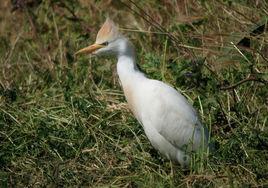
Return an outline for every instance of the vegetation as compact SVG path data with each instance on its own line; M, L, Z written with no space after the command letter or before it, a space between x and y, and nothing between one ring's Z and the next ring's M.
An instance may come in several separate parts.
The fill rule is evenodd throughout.
M268 10L268 2L264 0L255 1L201 0L175 1L171 0L159 1L150 0L146 1L122 0L118 1L54 0L2 0L0 7L0 173L0 187L54 187L59 186L122 187L268 187L268 34L267 30ZM140 126L128 109L116 75L115 60L86 57L74 58L75 51L92 43L95 39L97 32L107 15L120 25L122 32L129 37L136 47L139 65L149 77L165 81L180 90L198 110L203 123L211 130L211 139L215 144L215 151L208 156L194 158L191 166L187 171L178 165L171 163L153 149Z

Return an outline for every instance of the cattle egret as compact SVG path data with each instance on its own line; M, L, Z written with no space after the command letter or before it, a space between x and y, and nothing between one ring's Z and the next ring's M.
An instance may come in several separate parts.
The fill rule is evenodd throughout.
M107 18L97 35L95 44L91 45L80 50L74 54L89 54L102 55L109 54L114 55L118 58L117 67L117 72L129 107L141 125L142 125L146 135L150 141L153 147L159 151L169 159L175 162L179 162L183 166L188 166L190 161L190 153L202 149L206 149L208 144L208 133L207 128L203 127L194 108L188 102L185 97L172 87L160 81L147 78L138 68L135 62L135 51L131 42L125 37L119 33L118 28L111 19Z

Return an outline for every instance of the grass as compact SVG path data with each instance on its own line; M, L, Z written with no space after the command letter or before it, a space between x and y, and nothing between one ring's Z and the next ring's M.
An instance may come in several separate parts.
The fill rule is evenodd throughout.
M0 64L1 68L0 81L0 187L55 187L60 186L123 187L268 187L268 121L267 117L268 105L268 44L267 31L268 5L266 1L198 1L194 0L186 1L136 1L136 5L128 1L61 1L57 0L39 1L15 1L11 2L6 0L0 4ZM140 126L128 109L115 71L115 60L83 57L76 59L72 56L75 51L93 42L97 33L107 14L119 23L123 33L128 36L136 46L139 64L149 77L165 81L182 92L199 112L201 120L211 131L211 139L215 144L215 151L207 157L198 155L194 157L190 170L184 170L179 166L171 163L153 149Z

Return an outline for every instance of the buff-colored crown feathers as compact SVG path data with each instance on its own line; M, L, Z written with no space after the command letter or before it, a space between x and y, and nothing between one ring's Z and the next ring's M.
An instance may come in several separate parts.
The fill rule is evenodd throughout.
M105 22L102 26L97 35L96 40L96 44L101 44L105 42L110 41L117 37L118 37L119 33L118 28L113 21L109 18L107 18Z

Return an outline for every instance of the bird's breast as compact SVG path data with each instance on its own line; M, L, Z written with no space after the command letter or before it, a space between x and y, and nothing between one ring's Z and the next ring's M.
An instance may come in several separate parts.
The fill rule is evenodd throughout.
M123 88L124 94L126 98L128 105L128 106L133 113L135 117L139 119L138 116L137 106L136 103L137 101L135 99L136 95L135 97L135 91L131 86L127 85L124 86L123 84Z

